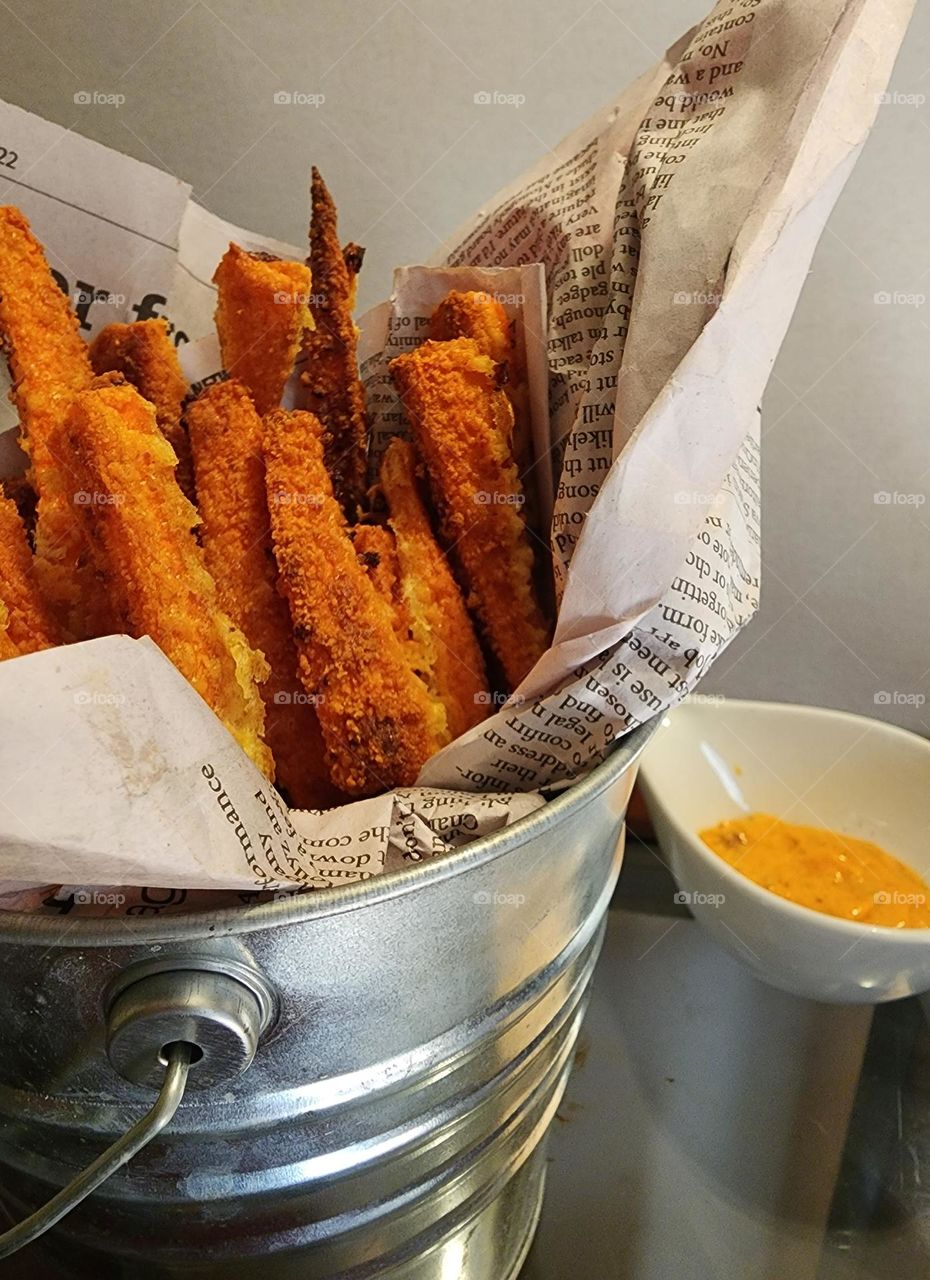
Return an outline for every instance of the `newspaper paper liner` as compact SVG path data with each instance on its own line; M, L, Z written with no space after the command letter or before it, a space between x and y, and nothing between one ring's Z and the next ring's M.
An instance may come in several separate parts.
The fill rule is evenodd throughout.
M428 762L416 787L322 813L288 812L213 715L151 642L115 636L0 664L0 852L5 907L131 915L202 906L204 890L229 889L229 902L365 879L391 866L440 853L530 813L544 802L541 791L566 786L590 771L619 737L684 696L757 608L759 587L759 401L827 216L868 133L913 5L905 0L724 0L656 66L473 217L443 250L436 265L472 269L455 279L523 298L520 313L530 375L538 500L552 514L551 548L560 606L554 643L506 706ZM22 206L76 304L88 337L106 323L164 313L173 324L187 375L196 383L221 375L211 330L213 268L230 240L299 258L298 250L223 222L191 202L189 188L169 176L2 103L5 146L17 156L3 198ZM443 278L416 267L397 272L393 297L361 320L360 355L372 413L375 453L390 434L405 429L386 363L423 330ZM0 470L14 474L23 459L10 432L0 439ZM548 415L544 413L543 362L548 366Z

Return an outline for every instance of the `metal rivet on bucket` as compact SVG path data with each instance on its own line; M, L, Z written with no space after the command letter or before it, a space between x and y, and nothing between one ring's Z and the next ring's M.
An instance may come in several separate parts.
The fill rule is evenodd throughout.
M208 1089L236 1078L251 1065L260 1036L271 1020L274 1004L272 991L255 970L234 962L216 963L168 957L128 967L111 987L107 1019L106 1042L108 1058L120 1075L134 1083L157 1088L164 1072L168 1048L179 1040L191 1046L190 1090Z
M159 1096L146 1114L45 1204L14 1227L0 1234L0 1258L7 1257L41 1236L81 1203L162 1131L175 1114L187 1087L205 1089L237 1077L251 1065L260 1036L271 1020L275 1005L272 989L255 970L236 961L183 957L143 962L128 966L110 986L106 1037L109 1060L126 1080L155 1089Z

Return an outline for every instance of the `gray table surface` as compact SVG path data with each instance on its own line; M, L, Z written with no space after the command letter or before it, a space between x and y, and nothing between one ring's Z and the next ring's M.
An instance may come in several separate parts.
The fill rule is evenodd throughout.
M930 1175L923 1191L921 1173L927 1171L930 1057L926 1021L917 1000L880 1007L874 1021L871 1008L831 1006L800 1000L762 984L722 950L672 900L673 885L655 851L632 840L615 897L576 1065L550 1141L548 1187L540 1230L520 1280L756 1280L925 1280L930 1273Z

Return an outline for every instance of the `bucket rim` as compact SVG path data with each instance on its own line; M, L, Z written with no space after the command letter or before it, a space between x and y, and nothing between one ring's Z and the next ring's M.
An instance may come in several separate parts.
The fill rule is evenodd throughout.
M0 942L76 947L130 946L169 942L201 942L336 915L414 892L421 887L453 878L491 862L560 823L576 810L587 805L635 765L662 718L661 712L627 733L593 771L532 813L453 852L351 884L249 906L233 906L156 918L42 916L35 912L0 910Z

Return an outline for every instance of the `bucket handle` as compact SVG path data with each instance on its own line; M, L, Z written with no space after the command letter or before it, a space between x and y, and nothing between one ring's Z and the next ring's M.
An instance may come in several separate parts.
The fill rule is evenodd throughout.
M5 1258L36 1239L52 1227L134 1156L165 1128L174 1116L183 1098L191 1060L191 1045L181 1040L165 1048L166 1067L158 1096L148 1113L119 1138L45 1205L16 1226L0 1235L0 1258Z

